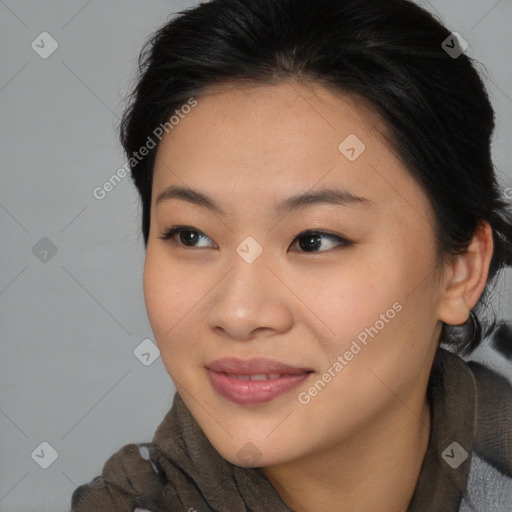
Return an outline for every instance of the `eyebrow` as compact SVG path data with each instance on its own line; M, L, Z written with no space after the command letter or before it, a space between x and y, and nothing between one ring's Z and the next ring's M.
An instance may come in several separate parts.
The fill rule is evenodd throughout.
M299 210L318 204L330 204L346 206L352 204L369 205L373 203L370 199L357 196L344 189L326 188L318 190L294 195L274 205L273 209L274 215L281 215L292 211ZM156 205L171 199L180 199L205 208L213 212L224 216L226 213L216 201L203 193L188 187L172 185L163 190L158 196L156 200Z

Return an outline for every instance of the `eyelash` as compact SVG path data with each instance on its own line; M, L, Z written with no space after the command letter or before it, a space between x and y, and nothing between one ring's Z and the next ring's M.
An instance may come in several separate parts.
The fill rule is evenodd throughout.
M196 247L192 246L188 246L177 241L174 237L184 232L189 232L198 233L205 236L202 232L189 226L175 226L163 232L158 238L166 241L171 244L187 249L195 249ZM300 233L296 236L293 242L304 237L322 237L324 236L340 243L341 248L345 248L353 246L353 242L339 235L317 230L308 230ZM320 251L316 250L312 251L298 251L300 252L312 254L326 252L333 249L331 249ZM204 248L203 246L198 248Z

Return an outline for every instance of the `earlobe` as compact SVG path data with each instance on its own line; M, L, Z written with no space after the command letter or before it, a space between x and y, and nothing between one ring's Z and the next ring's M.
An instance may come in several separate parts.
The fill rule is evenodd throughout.
M477 303L486 285L494 247L492 229L488 222L483 221L479 226L466 252L458 255L446 266L443 279L439 309L439 320L450 325L460 325L467 321L470 312Z

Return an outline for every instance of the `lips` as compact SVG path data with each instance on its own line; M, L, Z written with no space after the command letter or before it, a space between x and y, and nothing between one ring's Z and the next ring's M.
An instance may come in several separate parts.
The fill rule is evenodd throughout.
M225 374L230 378L238 380L249 380L253 381L258 380L274 380L278 378L291 375L289 374L272 373L266 374L260 374L248 375L229 373Z
M313 373L311 369L291 366L272 359L256 358L245 360L233 358L223 358L208 364L207 368L211 383L218 393L225 398L240 405L255 405L267 402L291 390L309 377Z
M237 375L280 374L297 375L313 371L308 368L304 368L294 367L284 363L275 360L263 358L254 358L245 360L234 358L223 358L214 361L206 366L211 370Z

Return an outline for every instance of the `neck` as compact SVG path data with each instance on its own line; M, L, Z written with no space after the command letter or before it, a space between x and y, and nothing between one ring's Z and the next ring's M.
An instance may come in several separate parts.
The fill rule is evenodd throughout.
M313 512L329 510L343 512L375 512L405 512L413 496L428 444L430 432L430 409L426 396L426 384L416 399L412 396L406 405L398 400L376 420L337 446L327 451L313 454L289 463L263 468L263 472L275 488L286 505L296 512Z

